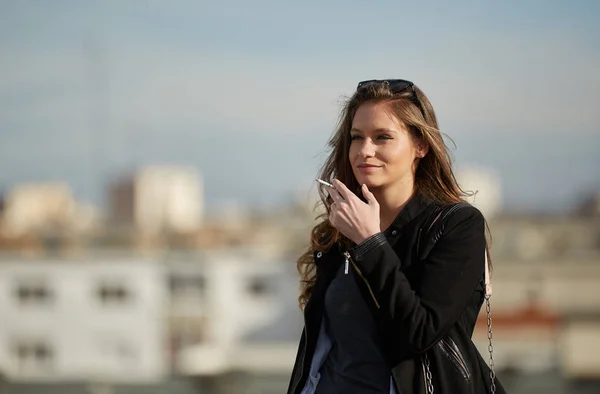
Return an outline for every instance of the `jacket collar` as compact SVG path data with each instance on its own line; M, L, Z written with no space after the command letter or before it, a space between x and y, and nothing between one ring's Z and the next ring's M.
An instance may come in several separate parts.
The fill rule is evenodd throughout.
M422 193L416 192L410 199L403 209L401 210L392 223L384 232L387 235L396 235L408 224L422 213L430 204Z

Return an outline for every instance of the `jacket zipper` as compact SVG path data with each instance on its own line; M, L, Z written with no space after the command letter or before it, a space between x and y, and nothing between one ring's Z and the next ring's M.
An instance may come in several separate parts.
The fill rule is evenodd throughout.
M378 310L379 308L380 310L380 305L377 300L368 281L365 279L361 271L360 270L352 260L350 254L346 251L344 254L346 258L345 263L345 272L347 275L348 271L350 262L351 263L353 267L365 283L374 302Z
M345 252L344 255L345 253L344 273L346 276L349 272L349 265L350 257L349 252Z
M457 345L449 338L444 337L439 343L440 347L446 355L453 363L459 370L463 376L467 381L470 381L470 373L466 365L466 363Z

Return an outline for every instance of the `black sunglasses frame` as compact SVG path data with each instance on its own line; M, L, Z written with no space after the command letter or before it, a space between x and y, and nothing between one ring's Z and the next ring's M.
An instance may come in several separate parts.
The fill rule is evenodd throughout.
M393 94L397 94L402 92L408 89L412 89L412 94L411 99L413 102L419 109L425 118L425 112L422 106L420 101L417 96L414 87L414 83L410 81L401 79L388 79L380 80L374 79L372 80L367 80L359 82L356 89L358 90L360 88L370 84L383 84L387 86Z

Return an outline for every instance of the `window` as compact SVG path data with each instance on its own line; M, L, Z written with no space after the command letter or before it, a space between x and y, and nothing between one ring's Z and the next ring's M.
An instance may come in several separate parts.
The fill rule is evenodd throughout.
M19 370L51 370L54 359L54 353L52 348L49 343L41 340L16 340L13 344L11 351L14 359Z
M53 301L53 293L46 284L45 281L37 279L21 279L17 285L14 292L15 296L21 305L32 305L47 304Z
M267 277L252 277L248 283L247 287L247 291L252 295L258 297L265 296L272 292L271 286L269 285Z
M122 283L116 282L110 282L106 281L99 284L97 288L97 296L101 303L105 305L116 305L123 304L127 303L131 301L132 295L129 289Z

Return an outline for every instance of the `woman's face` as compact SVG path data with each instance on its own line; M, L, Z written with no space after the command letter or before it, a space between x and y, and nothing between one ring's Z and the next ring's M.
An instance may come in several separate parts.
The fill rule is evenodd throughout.
M416 159L423 157L427 150L420 144L416 144L413 137L406 127L389 111L384 103L365 103L358 108L353 119L351 133L351 142L349 152L349 159L354 174L359 184L366 184L369 189L384 188L404 184L412 186L414 181L414 172L416 168Z

